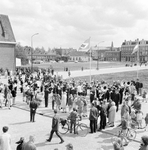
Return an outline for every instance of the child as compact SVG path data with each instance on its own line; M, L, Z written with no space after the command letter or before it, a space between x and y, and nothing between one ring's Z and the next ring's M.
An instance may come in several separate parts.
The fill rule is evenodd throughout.
M144 89L142 96L143 100L144 103L144 100L147 104L147 98L146 97L147 93Z
M123 145L123 146L127 146L129 142L127 138L126 139L126 135L128 127L128 121L124 118L122 118L121 123L121 128L122 128L120 132L121 136L120 134L121 138L121 142ZM123 143L123 141L125 141L124 145Z
M142 129L142 120L143 114L141 110L137 110L135 114L136 114L136 118L138 125L139 130L141 127Z

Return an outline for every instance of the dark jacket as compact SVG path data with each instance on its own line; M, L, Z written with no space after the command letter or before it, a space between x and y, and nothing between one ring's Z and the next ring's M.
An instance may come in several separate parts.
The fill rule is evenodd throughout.
M69 116L68 119L72 121L72 122L76 122L76 120L78 117L78 115L76 111L72 111Z
M98 111L96 107L92 107L90 110L89 120L97 120L98 116Z
M23 143L20 143L16 148L16 150L23 150Z
M142 144L139 150L148 150L148 146L143 145L142 147Z
M36 110L38 106L36 101L31 101L30 104L30 108L32 111L36 111Z
M59 125L59 118L56 116L54 116L52 120L52 130L54 131L58 131Z

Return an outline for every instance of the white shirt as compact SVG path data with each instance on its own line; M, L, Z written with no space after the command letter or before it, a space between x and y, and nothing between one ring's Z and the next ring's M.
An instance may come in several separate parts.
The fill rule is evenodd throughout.
M0 137L0 150L11 150L11 138L10 134L6 133L3 133Z

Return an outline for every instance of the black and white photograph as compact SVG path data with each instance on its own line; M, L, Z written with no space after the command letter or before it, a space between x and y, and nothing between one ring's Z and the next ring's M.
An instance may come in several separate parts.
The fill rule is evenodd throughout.
M0 150L148 150L148 47L148 0L1 0L0 3Z

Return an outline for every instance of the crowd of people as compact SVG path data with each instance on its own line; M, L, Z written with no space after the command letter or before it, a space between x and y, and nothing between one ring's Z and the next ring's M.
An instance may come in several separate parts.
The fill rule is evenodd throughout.
M139 79L130 81L115 81L111 83L107 83L106 81L93 81L89 84L87 81L77 80L70 78L67 80L63 80L60 76L56 76L53 69L43 70L40 69L33 73L29 70L22 68L16 70L15 75L12 73L6 73L5 76L8 80L8 84L0 83L0 108L7 106L10 110L12 106L16 104L15 99L19 90L22 94L22 101L26 102L30 109L30 121L35 123L35 117L36 111L42 101L44 101L45 107L49 107L49 102L53 103L52 104L52 108L55 114L53 118L52 124L52 128L49 139L46 141L50 142L52 138L54 131L61 140L60 144L64 142L63 138L59 135L58 128L59 119L56 117L56 113L60 112L65 113L69 113L68 118L71 124L70 127L70 132L72 132L72 126L74 126L74 133L76 133L75 128L77 118L83 119L87 117L90 121L90 132L91 134L105 129L107 127L114 127L116 114L121 107L121 123L120 125L124 131L130 126L130 121L135 118L140 128L142 118L141 101L138 101L137 96L141 96L146 103L147 101L146 94L148 93L143 88L143 83L140 82ZM148 124L148 117L145 117L146 124ZM30 141L33 141L33 137L30 137ZM116 149L117 145L116 143L113 148ZM124 146L128 145L128 139L127 142ZM148 144L147 142L143 142L144 144ZM24 150L28 150L26 147Z

